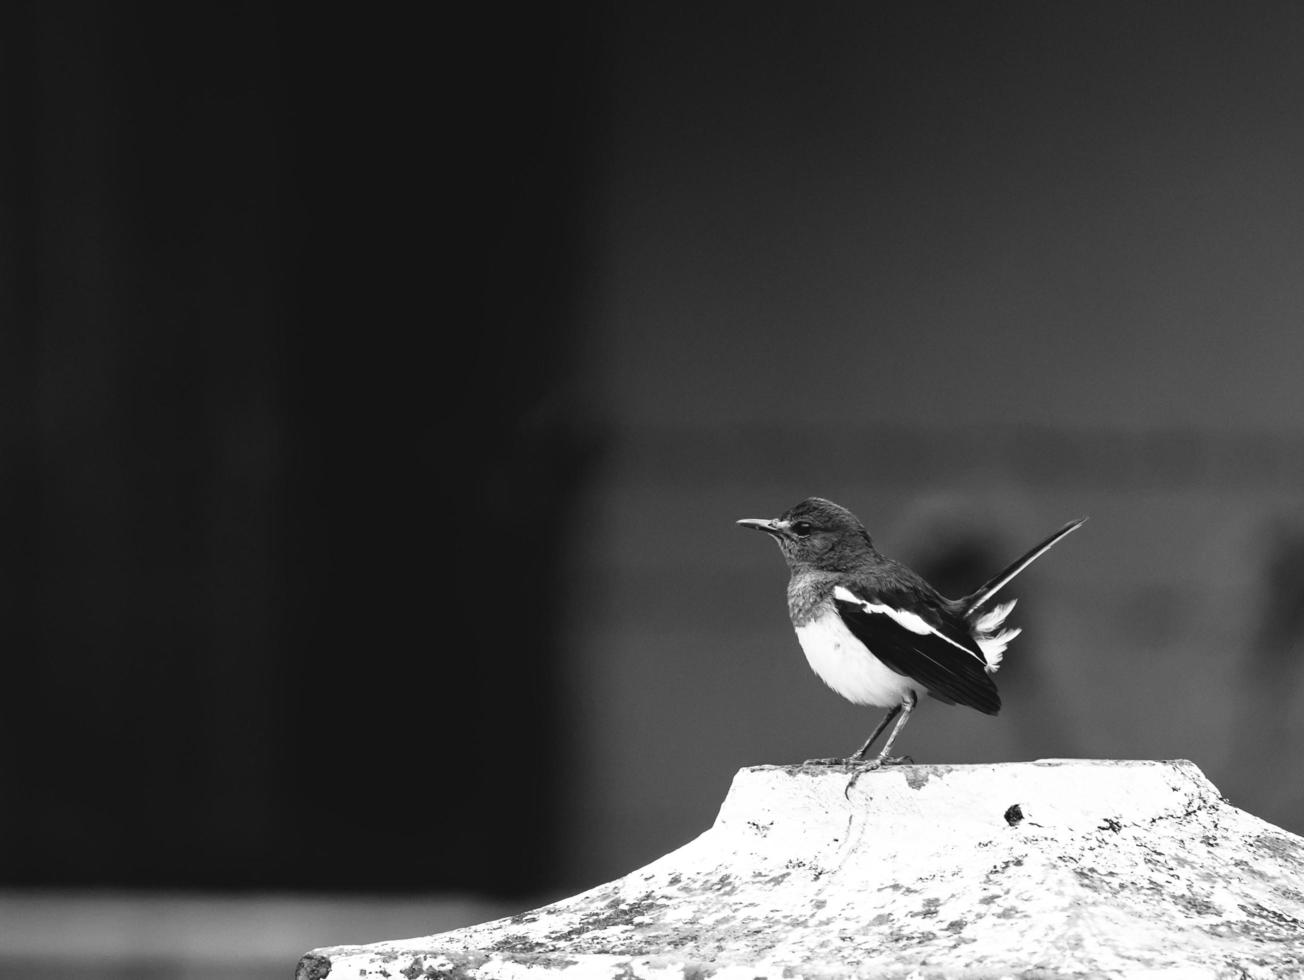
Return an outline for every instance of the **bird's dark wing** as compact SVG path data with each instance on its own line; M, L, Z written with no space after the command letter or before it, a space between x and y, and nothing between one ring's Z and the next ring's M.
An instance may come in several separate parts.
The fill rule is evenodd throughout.
M963 704L989 714L997 714L1001 705L999 694L987 671L983 654L967 631L948 622L941 612L923 608L914 613L886 597L861 595L840 585L833 593L835 608L850 631L880 660L892 670L916 680L941 700Z

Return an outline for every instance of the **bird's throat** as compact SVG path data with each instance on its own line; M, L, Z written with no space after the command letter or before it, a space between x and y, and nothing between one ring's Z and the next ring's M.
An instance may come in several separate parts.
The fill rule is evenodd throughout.
M806 569L794 570L788 584L787 593L789 613L793 626L799 628L809 624L829 609L836 575Z

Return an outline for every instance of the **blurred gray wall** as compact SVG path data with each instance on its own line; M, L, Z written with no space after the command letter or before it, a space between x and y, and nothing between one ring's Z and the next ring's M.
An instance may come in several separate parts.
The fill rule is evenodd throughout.
M783 611L784 568L772 545L733 526L818 493L852 506L885 549L957 595L1069 517L1093 520L1018 582L1020 637L1001 673L1001 717L926 702L900 745L921 762L1073 756L1190 757L1238 804L1298 832L1304 825L1299 756L1304 744L1304 393L1304 11L1290 4L574 4L456 10L430 32L421 13L302 12L294 5L61 2L0 7L0 650L0 884L432 890L528 897L619 875L705 829L738 766L849 752L878 719L826 692L804 663Z
M785 616L783 563L771 543L733 527L735 518L773 516L808 494L832 497L860 514L882 548L963 593L1060 523L1084 513L1093 520L1018 581L1020 637L999 677L1007 706L999 718L926 702L898 745L921 762L971 762L1063 756L1193 759L1239 807L1304 832L1304 688L1300 680L1304 510L1304 9L1288 4L968 4L619 6L611 31L607 123L585 281L588 385L607 447L571 538L566 682L575 754L566 866L579 882L620 874L705 830L737 767L851 752L878 719L829 693L807 668Z
M553 882L563 700L556 695L558 622L568 584L557 563L587 454L565 399L576 337L569 282L579 274L568 229L587 198L589 72L594 12L583 4L502 12L468 7L441 13L438 40L457 50L437 58L425 10L312 9L290 3L22 0L0 6L0 810L0 887L402 890L532 896ZM480 628L503 619L502 579L525 583L510 600L520 631ZM529 746L534 759L505 779L497 764Z

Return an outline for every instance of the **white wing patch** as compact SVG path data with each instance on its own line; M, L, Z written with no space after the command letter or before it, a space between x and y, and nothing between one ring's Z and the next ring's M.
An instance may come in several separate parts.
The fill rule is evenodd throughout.
M843 586L837 586L833 593L835 599L857 605L866 612L876 614L884 614L906 629L918 635L933 634L970 656L979 659L975 653L934 628L916 614L879 603L872 603L857 596ZM985 658L986 661L990 667L990 658Z
M1021 629L1008 629L997 633L1018 600L1010 600L987 611L973 623L974 639L983 655L983 659L989 671L993 672L1000 667L1007 646L1021 633ZM916 614L880 603L872 603L857 596L844 587L840 586L834 589L834 597L839 600L855 604L867 613L884 614L904 628L919 635L933 634L945 640L951 645L978 659L972 651L936 630Z

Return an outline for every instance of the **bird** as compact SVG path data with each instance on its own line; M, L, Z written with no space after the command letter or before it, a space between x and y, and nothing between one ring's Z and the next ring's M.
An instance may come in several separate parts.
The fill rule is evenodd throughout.
M850 510L825 498L809 497L774 519L740 519L736 524L769 534L778 544L790 571L787 593L789 615L801 647L812 670L832 690L854 704L888 709L887 714L860 748L848 758L808 760L806 764L841 764L854 770L844 792L848 793L861 774L911 759L890 757L891 750L922 694L948 704L960 704L993 716L1001 710L1001 699L992 676L999 667L1008 644L1022 631L1004 626L1016 600L992 604L993 597L1030 564L1087 520L1085 516L1067 523L962 599L947 599L911 568L879 553L863 523ZM867 758L871 747L894 720L895 724L877 757Z

